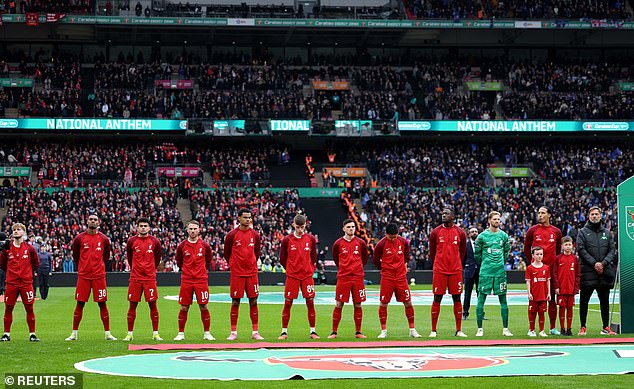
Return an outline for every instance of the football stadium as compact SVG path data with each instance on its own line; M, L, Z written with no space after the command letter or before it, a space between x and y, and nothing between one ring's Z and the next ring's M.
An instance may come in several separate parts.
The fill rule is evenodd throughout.
M0 302L4 325L0 338L0 365L5 387L171 388L181 384L205 387L413 387L632 388L634 368L634 91L634 2L630 0L111 0L0 0Z

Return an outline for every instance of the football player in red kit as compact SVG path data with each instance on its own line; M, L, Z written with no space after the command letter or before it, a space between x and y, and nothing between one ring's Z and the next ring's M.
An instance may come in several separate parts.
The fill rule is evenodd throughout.
M187 228L188 238L179 244L176 253L176 261L182 273L181 278L181 285L179 295L179 299L180 309L178 317L179 332L173 340L180 341L185 339L184 331L187 319L189 308L193 301L193 296L195 295L201 314L204 332L203 336L203 340L216 340L210 333L210 313L208 309L209 290L208 287L208 270L211 264L212 256L210 245L201 238L200 233L200 222L193 220L187 224Z
M78 275L75 298L77 302L73 318L73 328L70 336L65 340L73 341L78 339L78 330L83 314L84 307L89 298L92 290L94 301L98 303L101 318L105 332L105 340L117 340L110 332L109 314L107 306L106 269L106 263L110 260L111 246L109 239L102 233L98 231L100 224L100 218L96 213L90 213L87 220L87 230L76 236L71 245L73 258L78 270Z
M464 230L454 224L454 209L447 205L442 212L442 224L434 229L429 235L429 254L433 264L433 274L432 287L434 298L431 309L432 327L429 337L437 337L436 329L440 310L440 306L443 296L447 290L452 295L456 328L455 336L462 337L468 337L461 329L462 313L462 305L460 300L463 287L462 276L462 260L466 252L466 234Z
M259 233L252 228L252 214L250 210L243 208L238 211L238 218L239 226L228 233L225 238L224 245L224 258L229 262L230 270L230 293L232 300L230 315L231 332L227 340L237 340L237 326L240 302L245 293L249 299L250 315L252 326L252 339L259 340L265 339L258 332L258 310L257 301L259 294L258 268L257 261L260 255L261 246Z
M137 220L137 235L132 237L127 241L126 250L128 262L131 268L128 293L129 308L127 316L128 324L128 333L123 341L132 341L134 324L136 316L136 310L142 294L149 306L150 314L153 330L153 334L152 339L156 341L163 341L158 332L159 315L157 305L158 293L156 281L156 269L161 260L162 254L162 249L160 241L149 233L150 229L150 219L142 217Z
M286 271L286 279L284 295L285 299L284 306L282 313L282 332L278 339L283 340L287 339L288 335L288 324L290 320L290 314L293 300L297 298L300 290L305 299L308 313L308 319L310 330L309 336L313 339L319 339L315 327L315 309L314 305L315 289L313 277L317 256L317 240L313 235L305 233L306 223L306 217L303 215L296 215L293 221L294 232L284 237L281 243L280 256L280 262Z
M374 264L381 272L381 281L379 315L381 328L381 332L377 337L384 340L387 336L386 326L388 313L387 307L394 293L397 301L404 303L405 313L409 327L409 337L418 338L422 336L415 330L414 317L414 308L411 301L411 295L407 279L407 264L410 259L410 246L409 241L398 235L398 227L395 223L391 223L386 226L386 236L379 241L374 250L373 259Z
M333 243L332 251L333 259L338 268L335 301L335 307L333 311L333 316L332 331L328 338L333 339L337 337L337 333L342 314L344 303L348 302L352 293L354 312L353 316L356 330L355 338L366 338L361 331L361 327L363 314L361 303L366 300L366 293L364 283L364 267L367 263L368 259L368 250L366 242L355 236L356 226L355 222L350 219L345 219L343 223L344 236Z
M4 270L6 274L6 289L4 299L5 304L4 323L4 333L0 340L2 342L11 340L10 331L13 319L13 310L17 301L18 294L21 298L26 312L26 319L30 335L29 340L33 342L40 341L35 333L35 314L33 309L35 297L35 293L33 287L33 275L37 270L39 266L39 257L35 248L23 240L26 236L26 227L21 223L16 223L12 225L12 241L9 249L0 252L0 269Z
M550 290L551 275L549 266L542 262L544 253L543 248L536 246L531 249L532 253L532 263L526 269L525 277L529 302L528 312L529 322L529 329L528 336L533 337L537 336L535 332L535 319L538 314L540 331L539 336L544 337L548 336L544 331L544 313L546 310L546 302L551 299Z
M580 291L580 276L581 278L579 258L573 254L573 241L570 236L562 237L562 243L563 253L557 256L555 263L552 270L552 278L559 308L559 314L561 334L565 336L572 336L572 329L571 329L573 313L573 308L575 304L574 297ZM564 320L566 320L566 326L564 326Z
M552 214L552 210L547 206L541 206L538 210L537 218L539 224L530 227L526 234L524 241L524 255L528 262L531 257L531 248L535 246L543 247L543 262L552 270L556 257L561 251L561 245L562 233L558 228L550 224ZM556 328L557 306L554 289L550 291L551 298L548 303L548 312L550 323L550 334L557 335L561 334ZM551 288L554 288L554 282L550 281Z

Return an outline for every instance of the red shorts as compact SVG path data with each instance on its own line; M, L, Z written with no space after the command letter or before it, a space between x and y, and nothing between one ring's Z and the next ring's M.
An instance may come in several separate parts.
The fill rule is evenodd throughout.
M395 294L397 302L411 302L411 297L410 290L406 277L399 280L395 280L386 278L382 278L380 288L380 302L384 304L388 304L391 299L393 294Z
M574 295L570 294L561 294L557 296L557 305L563 307L571 307L575 306L575 302Z
M17 301L17 297L19 293L22 300L23 304L34 304L35 296L34 290L32 284L28 285L20 286L20 287L7 284L5 293L4 297L4 301L6 305L15 305Z
M360 303L366 301L366 293L365 288L364 281L362 278L360 279L351 280L347 279L338 279L336 286L336 301L344 302L345 303L349 302L350 294L352 294L352 299L354 303Z
M540 313L546 312L547 306L547 301L529 301L528 311L531 312L542 312Z
M248 298L257 298L259 295L259 284L258 275L256 275L245 277L230 275L230 298L243 298L246 290L246 294Z
M437 273L433 273L432 290L434 294L439 294L444 295L447 289L449 290L449 294L453 295L457 295L461 294L463 290L462 273L451 274L451 275Z
M146 302L156 301L158 297L158 292L157 288L156 281L144 281L130 280L129 284L128 293L128 301L140 303L141 299L141 295L143 294Z
M192 304L194 294L195 294L198 305L204 305L208 303L209 297L209 291L207 283L185 283L181 285L179 295L179 304L188 306Z
M78 277L76 287L75 300L82 302L87 302L90 296L92 290L94 302L103 302L107 301L107 297L106 278L97 279L91 280Z
M293 300L298 298L299 291L301 288L302 296L306 299L315 298L315 290L314 281L312 276L301 280L295 278L287 277L285 285L284 298Z

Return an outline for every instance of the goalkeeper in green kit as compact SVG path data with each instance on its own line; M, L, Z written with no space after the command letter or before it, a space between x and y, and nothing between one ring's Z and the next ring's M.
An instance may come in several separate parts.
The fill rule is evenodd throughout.
M479 291L476 309L478 330L475 336L483 336L484 332L482 326L484 311L484 306L487 295L494 294L498 296L499 300L503 325L502 336L513 336L508 327L507 282L505 266L505 261L509 254L510 250L509 237L505 232L499 229L501 217L500 213L496 211L491 211L488 216L489 227L478 236L475 242L475 247L474 254L475 260L480 266L478 290Z

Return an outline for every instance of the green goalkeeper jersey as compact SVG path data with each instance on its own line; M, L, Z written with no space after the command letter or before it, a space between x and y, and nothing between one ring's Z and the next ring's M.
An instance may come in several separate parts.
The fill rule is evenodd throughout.
M479 277L496 277L505 276L505 262L509 255L510 249L509 237L504 231L500 230L494 233L487 229L476 238L474 254L475 260L480 266Z

